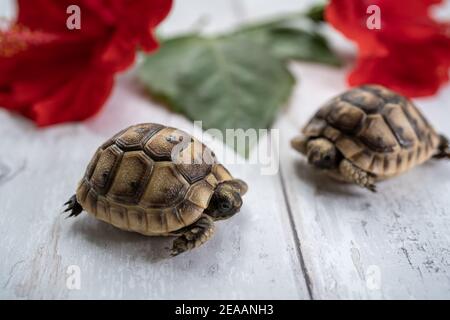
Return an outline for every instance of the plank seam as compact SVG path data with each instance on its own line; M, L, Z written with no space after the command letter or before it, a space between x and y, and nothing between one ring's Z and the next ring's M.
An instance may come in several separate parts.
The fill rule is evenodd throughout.
M315 300L313 295L313 291L312 287L313 287L311 279L305 263L301 248L301 242L297 231L295 227L294 219L290 203L282 170L280 170L279 175L282 188L283 197L284 197L290 225L293 235L296 248L296 252L300 265L306 284L308 295L310 299Z

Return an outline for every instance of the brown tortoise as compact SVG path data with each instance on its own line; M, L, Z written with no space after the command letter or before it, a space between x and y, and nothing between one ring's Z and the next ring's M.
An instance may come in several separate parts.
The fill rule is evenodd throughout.
M229 218L239 211L242 204L241 196L247 191L246 183L233 177L221 164L217 163L214 153L200 142L181 130L156 124L147 123L132 126L120 132L101 146L96 152L88 166L85 175L79 184L76 194L65 204L69 206L64 212L71 212L70 216L76 216L85 210L98 219L104 221L124 230L137 232L146 235L158 235L177 236L173 243L172 255L176 255L203 244L211 237L214 231L214 221Z
M402 96L381 86L375 85L365 85L350 90L334 98L320 109L303 129L303 135L294 138L291 142L293 148L307 156L308 162L317 167L324 170L333 177L343 181L355 183L376 192L375 181L397 175L432 158L450 158L450 150L448 141L444 136L437 134L433 128L418 110L411 101Z

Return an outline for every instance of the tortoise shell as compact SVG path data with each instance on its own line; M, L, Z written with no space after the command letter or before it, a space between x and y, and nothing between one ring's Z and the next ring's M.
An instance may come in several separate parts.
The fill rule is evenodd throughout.
M362 169L381 177L386 177L398 174L429 159L435 152L440 140L439 136L411 101L400 95L381 86L375 85L365 85L350 90L334 98L321 108L303 129L303 134L308 137L325 137L334 142L337 148L343 156Z
M77 200L86 211L99 219L125 230L138 232L147 235L169 234L194 223L208 206L211 197L217 185L222 182L233 179L229 172L217 162L214 153L200 142L183 131L157 124L146 123L132 126L120 132L98 148L88 166L85 174L78 187L76 194Z

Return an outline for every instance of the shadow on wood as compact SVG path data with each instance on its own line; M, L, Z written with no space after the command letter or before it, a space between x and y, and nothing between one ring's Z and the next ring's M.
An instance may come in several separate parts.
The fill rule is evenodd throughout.
M310 165L303 160L298 160L294 162L295 168L296 177L292 177L304 181L312 187L315 188L315 194L331 194L339 196L352 197L360 197L361 192L367 192L361 188L351 184L335 180L328 176L324 173Z
M98 247L98 250L107 251L119 257L123 256L123 249L129 250L129 254L143 257L151 263L156 263L166 259L170 258L170 250L174 237L152 237L143 235L133 232L124 231L106 223L84 215L73 220L70 230L77 237L82 236L90 243Z

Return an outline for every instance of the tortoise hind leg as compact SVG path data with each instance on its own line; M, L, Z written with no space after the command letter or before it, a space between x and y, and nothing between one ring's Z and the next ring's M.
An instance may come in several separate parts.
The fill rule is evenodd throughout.
M194 224L186 228L182 231L180 236L174 240L173 245L171 252L171 256L175 256L192 249L197 247L201 245L211 238L214 232L215 228L214 221L207 214L203 214Z
M443 159L445 158L450 159L450 144L448 138L442 135L440 135L440 141L437 151L437 153L432 157L438 159Z
M345 159L340 162L339 166L339 170L343 178L348 181L352 182L373 192L376 192L376 187L374 183L375 182L375 178L373 174L369 173L354 165L346 159Z
M79 204L76 198L76 195L73 195L64 205L66 206L67 204L67 208L63 211L65 212L69 212L70 210L70 213L68 217L75 217L79 215L83 210L82 206Z

